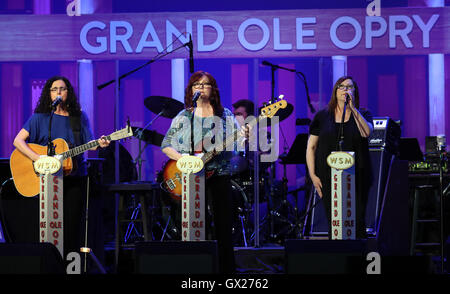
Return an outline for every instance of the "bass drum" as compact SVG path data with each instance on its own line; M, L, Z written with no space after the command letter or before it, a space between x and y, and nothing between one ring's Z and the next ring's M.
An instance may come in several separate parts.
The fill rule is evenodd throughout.
M254 204L255 199L254 194L254 179L253 170L246 170L246 171L237 175L232 178L234 182L242 188L245 192L247 199L248 203ZM265 172L261 172L259 179L259 203L265 202L269 199L266 198L270 196L270 191L269 174Z

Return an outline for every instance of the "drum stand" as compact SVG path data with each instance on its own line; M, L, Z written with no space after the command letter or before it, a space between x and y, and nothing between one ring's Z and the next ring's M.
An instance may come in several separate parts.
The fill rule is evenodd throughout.
M283 223L285 224L285 227L276 234L271 235L273 239L278 239L282 236L287 236L293 232L295 233L295 238L300 239L302 238L303 225L302 220L299 216L298 205L298 197L297 192L305 189L305 185L299 188L292 191L288 192L286 172L286 163L282 162L283 168L282 191L282 195L283 199L280 205L276 210L273 210L269 213L274 217L275 217ZM294 203L294 207L287 199L287 194L292 194L295 198Z
M139 204L135 205L135 198L133 194L133 206L134 208L131 215L130 220L131 220L128 226L124 236L124 243L128 243L126 242L130 239L132 231L134 230L136 233L138 238L143 238L143 234L139 233L135 225L134 226L134 221L137 220L138 215L141 208L141 203L137 203Z
M308 135L302 133L297 135L292 146L287 154L285 152L279 156L280 162L283 166L282 191L282 197L283 197L281 205L275 210L270 210L270 215L277 218L287 226L280 230L278 234L274 234L271 230L271 238L277 239L281 236L286 236L294 232L296 238L300 239L303 238L303 220L308 215L309 211L306 212L304 216L300 217L298 209L298 197L297 192L300 191L305 190L305 185L288 193L288 184L286 165L289 164L306 164L306 147ZM293 194L295 197L295 205L293 208L287 198L288 194ZM293 211L293 218L290 218L289 210ZM279 211L287 211L285 216Z
M143 134L145 130L153 124L153 122L161 116L164 116L165 112L170 111L166 104L157 115L143 128L139 128L136 137L139 141L139 148L138 155L134 161L134 163L138 165L138 181L142 181L142 162L145 160L142 160L142 155L149 143L148 141L142 149ZM139 234L135 226L134 222L131 222L128 226L125 235L125 243L129 238L132 230L134 229L138 236L142 238L142 234ZM136 220L140 209L142 208L140 202L134 209L131 216L130 220ZM164 231L162 235L161 240L162 241L167 233L167 229L170 221L170 217L163 229L159 221L155 223ZM154 202L153 200L152 209L153 211L155 208ZM152 217L154 219L154 214L152 210ZM152 218L152 225L154 223ZM152 232L152 240L153 238L153 234Z
M141 158L143 152L146 148L149 143L147 141L146 143L144 147L145 148L142 148L141 143L143 139L143 133L148 127L152 125L154 121L162 115L163 115L166 110L167 109L163 108L160 113L157 114L155 118L154 118L143 128L138 130L136 137L139 141L139 152L137 157L134 161L138 164L138 180L141 181L142 179L142 161L143 163L142 156Z
M132 236L133 230L135 234L135 238L140 239L138 238L144 239L145 237L143 232L141 233L136 226L134 221L138 219L139 212L141 211L141 203L136 203L136 196L132 194L132 203L131 207L133 208L130 218L130 222L127 227L127 229L125 233L123 242L126 243L129 241ZM151 219L150 223L152 227L150 228L151 240L155 240L156 238L153 233L153 225L157 225L162 232L160 241L163 241L166 236L169 239L174 239L167 230L169 226L171 219L170 214L168 218L163 228L163 226L154 213L155 209L157 209L155 197L153 197L152 202L150 208L152 212L151 215Z

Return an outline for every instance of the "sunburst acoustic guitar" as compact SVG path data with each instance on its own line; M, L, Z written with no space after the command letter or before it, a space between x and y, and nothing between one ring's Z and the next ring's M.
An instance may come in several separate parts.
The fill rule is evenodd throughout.
M36 173L33 163L34 162L16 148L10 156L10 167L14 183L17 190L23 197L33 197L39 193L39 174ZM73 168L72 157L81 154L90 149L99 146L98 140L94 140L82 145L69 149L67 142L63 139L59 138L52 141L55 147L55 154L62 157L63 161L62 166L64 176L70 174ZM132 136L133 134L132 128L128 126L126 127L107 136L106 135L107 140L112 141L123 139ZM35 153L42 155L47 155L47 146L42 146L37 144L29 143L28 145Z

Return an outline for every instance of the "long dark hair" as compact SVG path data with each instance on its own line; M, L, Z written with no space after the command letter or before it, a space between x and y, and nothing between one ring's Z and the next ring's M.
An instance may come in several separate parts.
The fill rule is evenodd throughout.
M70 116L81 116L81 108L76 95L74 91L73 87L68 79L62 76L53 76L47 80L42 91L38 102L34 112L37 113L49 113L52 111L51 106L52 102L50 93L50 89L52 85L55 81L62 80L65 84L67 88L67 98L65 102L61 103L61 107L68 112Z
M332 96L331 99L328 104L328 109L330 113L334 114L337 106L337 98L336 93L339 85L344 81L348 79L352 80L354 87L354 102L353 102L356 109L359 109L359 93L358 86L355 80L350 76L344 76L340 78L339 78L334 85L332 92Z
M192 100L193 96L193 92L192 88L193 84L205 76L207 77L212 87L211 90L211 94L209 98L209 101L214 111L214 115L218 116L222 116L224 109L221 103L219 89L216 81L213 76L209 73L204 71L198 71L193 73L190 78L187 86L185 90L185 108L191 111L193 110Z

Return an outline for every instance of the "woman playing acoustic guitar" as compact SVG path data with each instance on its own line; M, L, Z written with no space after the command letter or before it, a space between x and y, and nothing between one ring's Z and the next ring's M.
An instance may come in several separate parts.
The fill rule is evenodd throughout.
M78 146L86 143L92 140L93 136L89 126L89 122L86 114L82 111L72 86L68 79L64 77L55 76L47 80L45 84L33 115L28 119L14 139L14 146L27 157L35 162L40 156L46 154L38 154L29 147L26 143L32 143L44 146L47 146L51 113L54 110L51 129L51 139L61 138L66 141L70 147ZM86 189L86 185L87 167L82 154L73 158L75 168L71 174L64 177L64 201L63 205L64 215L64 255L70 252L78 252L82 244L81 233L82 208L85 197ZM103 136L98 142L100 147L104 147L108 146L110 142ZM58 105L53 109L52 105L57 99L61 99ZM36 218L38 218L39 209L36 212ZM36 235L36 242L39 237Z

